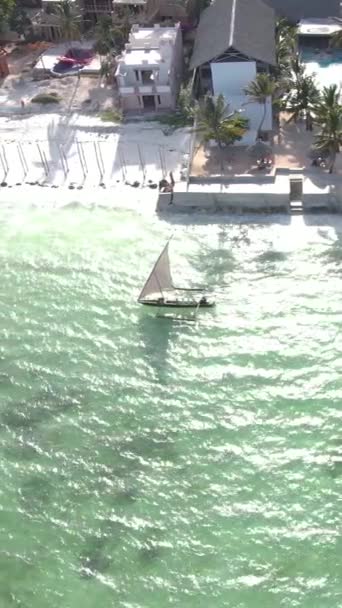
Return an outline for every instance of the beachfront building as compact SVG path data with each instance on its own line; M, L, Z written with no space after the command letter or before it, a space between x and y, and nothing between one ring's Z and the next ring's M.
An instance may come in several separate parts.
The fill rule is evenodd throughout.
M169 109L175 107L182 76L183 53L181 29L179 24L174 27L162 27L156 23L152 28L133 26L123 53L117 59L116 79L123 111L153 111L161 109Z
M58 13L58 6L61 2L61 0L41 0L41 5L38 10L34 9L27 11L27 13L31 21L31 26L33 34L38 38L52 42L60 41L62 39L63 33L61 29L60 20ZM80 0L69 0L79 9L81 5Z
M210 93L216 96L222 94L232 110L243 110L243 114L249 121L249 130L239 144L246 145L255 141L264 110L261 104L253 102L245 94L245 87L261 72L269 72L276 63L275 52L275 11L260 0L217 0L202 13L197 32L190 67L196 71L196 80L200 94ZM267 103L265 119L263 125L265 139L272 128L272 104L270 98Z
M156 21L160 22L169 20L175 22L181 21L186 18L186 10L185 3L181 0L113 0L113 19L114 23L118 23L123 19L130 20L134 23L147 26L152 24Z
M325 19L331 17L341 17L341 0L263 0L276 11L277 16L286 18L294 23L296 23L302 19Z

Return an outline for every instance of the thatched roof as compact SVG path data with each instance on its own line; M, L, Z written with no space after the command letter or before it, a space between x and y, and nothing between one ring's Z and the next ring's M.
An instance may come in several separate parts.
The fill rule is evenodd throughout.
M275 64L275 12L261 0L216 0L213 4L203 11L197 31L193 55L189 66L194 69L217 58L227 50L231 48L252 59L261 61L270 64Z

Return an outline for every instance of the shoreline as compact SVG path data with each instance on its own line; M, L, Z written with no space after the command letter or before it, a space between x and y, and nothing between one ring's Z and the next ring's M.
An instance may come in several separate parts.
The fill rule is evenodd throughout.
M98 204L170 215L180 213L192 215L199 213L257 214L261 215L279 213L286 215L306 213L342 213L342 175L319 174L303 169L277 169L273 175L235 175L231 177L189 177L188 172L192 146L192 131L187 128L166 132L160 123L146 121L118 124L106 124L97 116L76 112L68 116L60 113L47 112L30 116L0 118L0 197L3 205L7 201L18 204L24 199L34 198L37 205L63 206L79 200L88 205ZM159 182L171 173L175 176L173 194L159 192ZM292 185L301 182L297 199L291 196Z

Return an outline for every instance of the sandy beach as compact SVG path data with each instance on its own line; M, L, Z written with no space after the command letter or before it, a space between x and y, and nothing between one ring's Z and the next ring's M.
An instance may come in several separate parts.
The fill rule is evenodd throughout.
M169 133L157 122L138 122L126 124L114 124L102 121L100 117L77 113L66 115L48 113L33 115L21 115L0 117L0 167L1 201L20 200L25 204L26 192L35 190L34 199L58 203L75 200L75 190L78 197L90 202L100 201L96 192L101 192L101 200L113 199L113 191L125 206L137 205L137 200L149 201L154 210L158 194L158 182L172 171L176 182L184 179L188 163L191 133L186 128Z

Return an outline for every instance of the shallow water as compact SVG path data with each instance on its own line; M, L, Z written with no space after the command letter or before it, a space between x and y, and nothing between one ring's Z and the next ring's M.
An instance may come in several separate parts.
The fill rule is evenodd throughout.
M217 224L173 225L129 212L75 208L62 210L2 209L0 217L1 304L0 311L0 604L1 608L93 608L97 607L158 608L169 606L266 608L270 607L333 608L341 605L341 497L342 491L341 368L342 227L336 228L329 217L323 226L306 226L301 218L285 223L240 225L238 221ZM196 324L161 320L136 305L137 293L167 238L172 232L171 258L177 283L207 284L217 290L217 309L201 313Z

